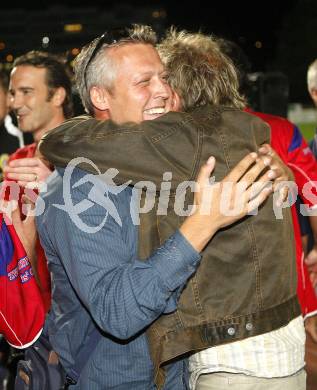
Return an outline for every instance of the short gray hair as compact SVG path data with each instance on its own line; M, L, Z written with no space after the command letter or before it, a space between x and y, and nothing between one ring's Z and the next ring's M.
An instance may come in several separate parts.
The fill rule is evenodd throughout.
M172 88L177 92L181 99L182 109L187 110L191 109L196 106L201 106L206 104L219 105L224 105L242 109L245 105L245 99L239 92L239 85L237 73L232 61L221 50L218 40L214 37L205 35L201 33L190 33L185 30L178 32L173 27L167 34L166 38L157 46L160 55L168 73L169 82Z
M311 91L314 89L315 90L317 90L317 59L309 65L307 73L307 80L308 90Z
M129 28L125 28L126 33L126 38L123 38L116 42L111 44L103 44L91 62L89 63L92 54L99 42L100 38L97 38L87 45L83 47L81 51L74 61L75 82L84 107L87 112L92 115L94 112L93 105L90 98L90 89L94 86L98 86L103 87L110 91L112 90L113 84L116 74L116 64L112 57L107 53L109 48L115 47L127 44L135 44L139 43L148 44L155 46L157 40L156 35L150 26L134 24Z

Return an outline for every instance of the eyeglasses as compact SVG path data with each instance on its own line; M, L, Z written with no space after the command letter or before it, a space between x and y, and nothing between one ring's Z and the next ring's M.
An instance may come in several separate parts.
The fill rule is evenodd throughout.
M86 89L87 89L87 71L89 66L92 62L103 45L106 44L110 46L121 41L127 41L131 39L128 27L123 27L125 28L116 28L106 32L99 37L97 42L85 67L84 72L84 77Z

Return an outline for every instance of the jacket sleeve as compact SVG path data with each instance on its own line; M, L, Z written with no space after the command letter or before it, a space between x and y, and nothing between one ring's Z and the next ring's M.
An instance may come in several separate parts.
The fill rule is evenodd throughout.
M74 223L63 211L50 206L43 216L38 217L37 223L42 243L49 259L54 263L59 258L67 275L67 279L81 302L101 329L120 339L127 339L135 335L145 328L164 312L176 310L179 290L196 270L200 262L200 256L178 231L173 235L145 261L138 260L135 247L131 243L134 239L131 228L132 223L126 215L122 215L122 202L127 199L117 196L111 196L115 206L119 210L122 221L122 226L109 216L101 229L92 234L88 234L84 229ZM90 226L98 226L105 217L105 208L96 204L80 214L83 222ZM84 199L86 195L75 188L71 195L76 203ZM66 281L55 280L55 291L63 287Z
M119 125L109 120L105 121L100 121L84 116L78 117L65 122L61 126L46 134L42 139L39 147L42 154L49 162L56 166L64 167L72 160L79 157L83 157L90 160L96 165L84 163L80 164L80 168L92 173L103 173L109 168L115 168L119 170L116 180L117 185L132 179L132 185L141 180L150 180L158 186L162 181L162 177L165 172L172 172L171 187L175 189L180 182L193 179L199 144L199 130L195 120L188 114L171 112L157 119L136 124L130 123ZM181 136L183 142L178 142Z

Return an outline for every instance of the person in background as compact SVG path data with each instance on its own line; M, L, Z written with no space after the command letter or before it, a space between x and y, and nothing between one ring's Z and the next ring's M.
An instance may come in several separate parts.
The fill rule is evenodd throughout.
M26 306L24 302L32 296L35 305L24 321L24 327L20 321L14 329L18 342L13 342L10 334L7 338L15 348L24 348L34 342L39 336L43 327L45 316L51 306L51 297L50 276L48 271L46 258L38 238L34 218L26 218L22 211L23 202L29 195L34 202L37 195L37 190L52 172L52 168L38 157L37 145L42 135L72 116L71 74L63 60L49 53L38 51L31 51L16 58L10 75L7 100L9 108L17 118L19 128L25 136L32 137L33 143L17 148L9 157L7 163L3 169L4 179L1 190L1 194L4 218L9 204L15 208L10 215L11 219L10 226L7 227L1 213L2 230L6 230L11 237L7 239L12 241L14 251L18 250L20 255L25 251L36 282L25 283L20 290L21 295L15 293L15 300L11 302L11 307L20 306L15 313L24 313ZM14 381L16 364L22 355L16 350L11 353L11 371L8 387ZM12 259L2 259L9 263ZM10 298L10 289L6 294ZM39 315L35 315L38 309ZM32 321L32 315L36 316ZM18 207L14 206L17 202Z
M0 182L2 179L2 172L3 168L7 162L10 153L12 153L18 148L24 146L24 141L22 132L13 124L12 119L8 112L9 111L8 102L8 95L7 97L9 82L9 76L6 72L1 70L0 73Z
M317 244L312 246L307 254L305 251L301 237L303 233L302 229L310 224L313 235L317 238L317 216L311 215L309 219L301 214L298 206L298 213L296 207L302 201L310 207L315 208L316 204L315 197L308 199L303 193L304 186L311 182L314 186L313 191L316 190L317 176L317 163L301 133L297 126L285 118L260 112L254 112L251 107L247 107L246 111L259 117L271 126L271 145L285 163L293 172L299 193L298 202L292 206L292 213L296 246L298 278L298 295L305 321L305 325L306 329L315 341L317 341L317 299L316 294L313 288L315 284L313 279L312 268L308 268L309 264L313 267L317 260ZM240 47L236 43L222 39L221 44L222 48L234 62L238 70L239 78L240 90L248 99L249 91L249 87L247 74L250 70L251 66L247 57Z
M9 163L5 170L6 178L16 180L22 187L31 182L44 181L51 172L51 169L44 164L41 159L36 156L36 146L43 135L60 124L66 119L71 117L73 113L72 105L71 84L71 75L65 63L59 58L49 53L36 51L31 51L17 58L14 62L10 77L9 92L9 104L17 118L19 127L23 133L28 133L32 135L34 143L18 150L11 155Z
M52 168L37 156L37 144L43 135L62 123L65 119L72 116L71 81L71 76L64 62L60 59L49 53L37 51L31 51L15 59L10 76L9 91L9 105L17 117L18 125L22 132L31 134L33 138L33 143L17 150L9 156L8 164L3 168L8 187L5 187L6 199L11 201L12 197L10 190L10 181L16 181L20 187L19 202L26 192L25 188L30 185L40 186L52 172ZM33 261L32 268L43 292L43 299L47 311L50 305L50 284L46 261L44 254L37 237L33 244L35 255L30 257ZM24 229L25 225L21 223L15 227L19 236L34 237L34 233L30 227ZM25 218L21 213L21 220ZM20 201L20 212L22 210Z

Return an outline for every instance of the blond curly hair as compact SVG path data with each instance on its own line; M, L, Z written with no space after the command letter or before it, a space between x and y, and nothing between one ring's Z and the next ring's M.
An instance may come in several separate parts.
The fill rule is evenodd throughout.
M183 110L189 110L196 106L201 106L206 104L219 105L223 105L243 109L245 106L245 99L238 91L239 87L238 76L232 61L221 50L216 38L212 36L208 36L201 33L190 33L184 30L178 32L172 27L168 32L165 38L157 47L162 60L168 72L169 82L171 86L178 94L181 100Z

